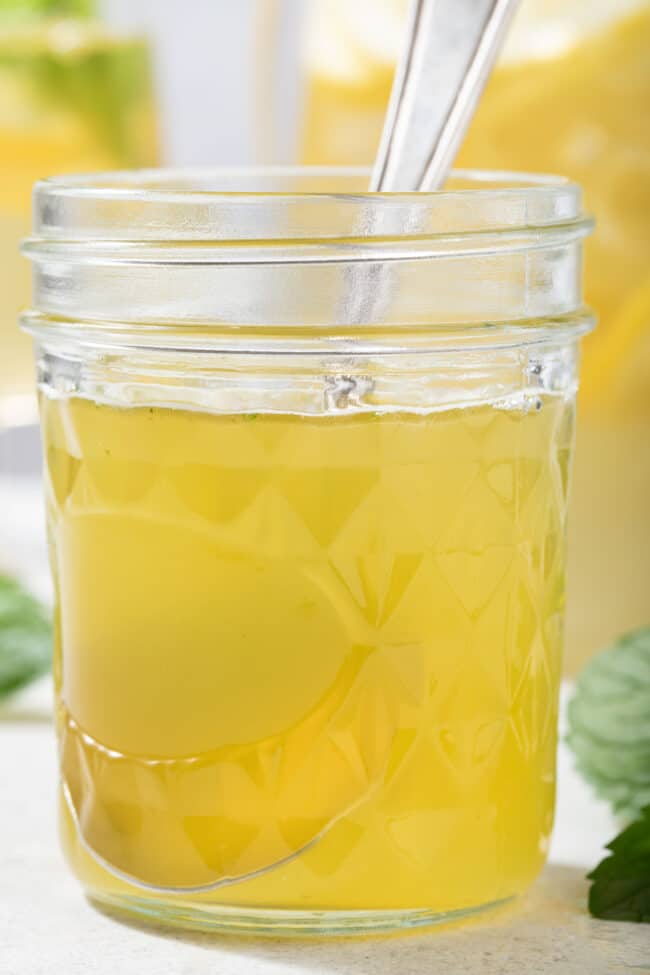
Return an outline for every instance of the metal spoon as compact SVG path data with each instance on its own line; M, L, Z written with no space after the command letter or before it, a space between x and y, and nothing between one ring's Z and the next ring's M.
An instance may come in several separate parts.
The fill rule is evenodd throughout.
M387 116L371 183L371 191L402 192L437 189L444 184L493 66L519 0L412 0L405 44L397 69Z

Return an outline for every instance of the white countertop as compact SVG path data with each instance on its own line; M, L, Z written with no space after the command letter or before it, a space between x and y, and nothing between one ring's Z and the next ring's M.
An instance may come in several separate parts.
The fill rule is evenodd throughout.
M558 813L550 864L530 894L515 905L471 923L398 938L328 942L284 942L165 932L116 921L91 907L64 866L57 846L55 816L56 769L54 740L49 715L50 683L46 680L24 693L0 714L0 975L209 975L434 975L595 975L650 974L650 927L642 925L605 923L587 917L585 869L595 865L602 856L602 846L618 831L606 808L575 775L568 751L560 749Z

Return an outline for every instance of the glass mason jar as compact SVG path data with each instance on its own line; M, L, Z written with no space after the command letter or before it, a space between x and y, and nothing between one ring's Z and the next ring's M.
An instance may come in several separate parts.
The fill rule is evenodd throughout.
M591 323L580 290L582 240L589 228L576 186L551 178L459 173L445 193L368 196L363 171L293 171L124 173L46 181L35 188L35 232L25 249L34 264L34 308L22 321L36 342L56 612L56 682L63 842L68 861L92 899L169 923L282 934L363 932L426 924L504 901L526 889L544 862L553 820L557 711L564 605L565 519L573 437L578 342Z

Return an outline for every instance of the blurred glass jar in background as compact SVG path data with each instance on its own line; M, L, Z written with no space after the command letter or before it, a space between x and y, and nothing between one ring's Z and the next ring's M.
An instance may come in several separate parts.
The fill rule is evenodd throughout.
M143 39L118 35L91 18L95 8L92 0L3 0L0 9L0 430L35 421L36 406L31 343L17 328L17 313L30 302L29 266L18 254L19 241L29 232L31 188L36 179L66 172L110 169L119 166L145 166L157 163L157 136L149 52ZM8 460L2 455L0 470L7 474Z
M600 328L585 343L571 531L567 634L567 666L573 673L585 659L621 631L650 621L650 266L650 7L648 0L561 0L524 0L509 39L461 153L460 165L563 173L584 185L589 210L597 215L598 232L587 246L586 297L600 315ZM408 0L310 0L303 51L305 86L300 155L304 163L369 163L375 151L390 90Z
M43 596L50 590L45 575L45 533L41 515L38 438L37 433L35 383L31 342L17 327L18 312L30 302L29 264L19 255L19 242L30 230L31 189L36 179L59 173L156 164L158 154L155 112L149 51L142 39L115 33L92 18L94 4L89 0L2 0L0 14L0 570L16 573Z

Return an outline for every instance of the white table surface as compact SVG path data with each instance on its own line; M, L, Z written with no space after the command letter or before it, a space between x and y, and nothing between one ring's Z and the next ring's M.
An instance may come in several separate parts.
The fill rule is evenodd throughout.
M353 975L543 975L613 975L650 973L650 927L595 921L587 916L585 869L596 864L602 855L602 846L617 830L606 808L573 773L571 758L563 746L560 751L558 813L550 864L530 894L515 905L471 923L397 938L325 942L286 942L166 932L119 922L92 908L64 866L57 846L55 816L56 766L53 732L50 721L50 685L46 679L0 710L0 975L209 975Z

